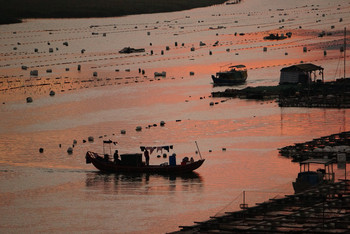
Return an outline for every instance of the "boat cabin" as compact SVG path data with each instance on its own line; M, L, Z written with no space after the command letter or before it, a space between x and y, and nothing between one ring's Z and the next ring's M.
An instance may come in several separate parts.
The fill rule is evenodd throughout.
M324 167L322 168L318 168L316 172L320 172L323 173L324 177L324 180L331 181L335 182L334 181L334 173L333 168L334 160L332 159L310 159L300 162L300 173L307 172L312 172L311 169L312 171L311 165L321 165Z
M296 193L298 193L325 183L334 183L334 173L333 169L334 159L309 159L304 161L300 162L300 172L299 172L295 182L293 182L293 187ZM318 170L313 170L311 167L316 165L318 166L320 165L324 167L316 169Z
M318 81L317 76L319 74L322 78L321 82L324 82L324 76L323 72L324 68L321 67L310 63L306 63L308 64L300 64L287 67L281 69L280 80L279 84L296 84L300 83L305 84Z

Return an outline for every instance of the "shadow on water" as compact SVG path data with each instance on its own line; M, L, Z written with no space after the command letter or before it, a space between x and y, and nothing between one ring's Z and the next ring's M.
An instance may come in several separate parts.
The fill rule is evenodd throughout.
M115 174L113 173L109 174L98 172L88 172L86 175L86 188L90 190L98 190L104 193L112 194L117 193L133 192L142 193L168 192L179 191L194 191L201 190L203 186L203 181L201 177L198 173L194 172L183 175L169 175L149 174L145 173L139 174L131 174L129 173L125 174L119 173Z

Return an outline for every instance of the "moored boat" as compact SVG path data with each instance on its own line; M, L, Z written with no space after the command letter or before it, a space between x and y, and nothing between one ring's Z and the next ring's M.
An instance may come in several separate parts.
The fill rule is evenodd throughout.
M212 75L212 79L214 83L214 84L221 85L226 85L243 83L246 81L247 77L247 70L245 65L232 65L234 66L229 66L227 70L218 72L217 71L216 76Z
M126 54L132 53L136 53L145 52L145 50L146 49L142 48L137 49L129 47L124 47L123 49L118 52L121 53L128 53Z
M334 183L334 175L333 168L334 160L330 159L310 159L300 162L300 172L299 172L295 182L293 182L293 186L295 193L299 193L309 189L311 189L320 185L328 183ZM315 171L310 170L310 165L321 165L325 168L320 168Z

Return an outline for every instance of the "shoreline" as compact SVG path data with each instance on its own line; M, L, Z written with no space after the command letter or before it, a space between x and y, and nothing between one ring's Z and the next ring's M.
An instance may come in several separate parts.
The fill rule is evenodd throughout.
M92 18L117 17L130 15L145 14L159 13L180 11L193 9L202 7L206 7L225 3L228 0L195 0L190 2L183 0L173 0L165 4L160 0L154 0L152 6L148 5L146 0L131 0L126 4L121 0L111 2L107 1L98 4L92 0L88 0L83 3L76 1L54 1L49 5L45 4L44 0L40 0L30 3L23 0L14 0L16 1L6 2L0 11L0 25L18 23L22 23L23 19L34 18L40 19L51 18Z

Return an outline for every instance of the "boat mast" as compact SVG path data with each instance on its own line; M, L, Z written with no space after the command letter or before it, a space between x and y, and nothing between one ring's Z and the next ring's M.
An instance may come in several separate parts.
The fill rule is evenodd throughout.
M202 157L198 146L197 141L195 141L198 151L199 154L201 159L202 159Z

